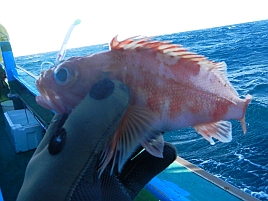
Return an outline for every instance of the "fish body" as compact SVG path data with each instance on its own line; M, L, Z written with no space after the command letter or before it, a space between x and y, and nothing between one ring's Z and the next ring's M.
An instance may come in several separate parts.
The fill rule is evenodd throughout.
M228 142L232 140L230 119L238 119L242 124L243 132L246 133L245 114L247 106L252 99L251 95L246 95L245 99L241 99L236 91L228 80L226 74L226 64L222 62L215 62L208 60L203 56L190 52L184 47L167 42L150 40L150 38L134 39L130 38L120 42L115 37L110 44L110 50L83 57L74 57L67 60L57 66L42 73L37 83L41 96L36 97L36 102L46 108L61 113L70 113L83 99L88 93L94 83L106 78L119 80L130 88L131 103L118 129L103 153L101 172L113 158L114 163L118 160L120 170L128 158L137 146L141 145L150 153L158 157L162 157L163 141L161 132L165 132L193 126L197 132L214 145L213 137L223 142ZM119 150L119 156L115 153Z

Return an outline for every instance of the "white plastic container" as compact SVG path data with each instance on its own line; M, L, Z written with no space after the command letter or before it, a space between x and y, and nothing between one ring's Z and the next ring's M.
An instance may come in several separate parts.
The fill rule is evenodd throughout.
M5 101L1 103L2 108L3 112L4 113L8 111L10 111L14 110L14 108L13 101L11 100L7 100L9 101Z
M6 125L6 129L9 136L11 142L14 148L16 153L20 152L24 152L37 147L42 139L43 135L42 134L42 127L30 112L30 111L26 109L21 109L23 110L19 110L9 111L4 113Z

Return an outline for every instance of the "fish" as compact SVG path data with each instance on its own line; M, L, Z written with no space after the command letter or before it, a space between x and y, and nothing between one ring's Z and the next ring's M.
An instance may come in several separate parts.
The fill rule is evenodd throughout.
M36 102L45 108L60 113L70 113L83 99L87 95L94 84L103 79L118 80L127 86L130 91L130 104L117 130L102 153L102 158L99 171L102 172L112 160L113 168L118 162L118 171L121 171L124 165L134 151L140 146L154 156L162 158L164 144L163 133L181 129L191 126L205 139L211 144L215 144L214 138L222 142L230 142L232 138L232 125L229 120L233 119L241 121L243 133L247 132L245 117L247 107L252 99L252 95L248 94L242 99L227 78L227 66L225 62L217 62L210 60L204 56L190 51L181 45L174 44L169 41L159 41L149 37L140 38L134 37L119 41L116 36L111 40L109 50L79 57L73 57L42 73L36 83L40 95L36 97Z

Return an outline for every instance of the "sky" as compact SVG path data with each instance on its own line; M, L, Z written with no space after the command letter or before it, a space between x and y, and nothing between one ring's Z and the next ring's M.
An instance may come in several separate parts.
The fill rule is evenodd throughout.
M59 50L67 32L76 19L80 19L81 23L75 27L68 42L67 48L80 47L104 43L109 43L116 34L120 40L130 37L141 35L142 36L151 36L175 33L186 31L241 23L268 19L268 14L267 10L268 4L268 0L161 0L61 0L7 0L5 1L1 0L0 6L0 22L7 30L10 36L10 40L14 56L28 55Z

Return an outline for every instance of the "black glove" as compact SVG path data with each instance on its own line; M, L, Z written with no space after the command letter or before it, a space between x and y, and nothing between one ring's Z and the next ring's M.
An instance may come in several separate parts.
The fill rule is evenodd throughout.
M142 148L138 149L124 166L120 174L115 167L111 175L111 164L109 164L99 178L99 165L101 160L100 156L108 141L115 132L129 104L129 91L127 87L118 81L111 81L108 79L104 79L93 86L90 92L80 104L69 114L55 115L42 141L35 152L28 165L26 170L24 182L18 196L17 200L38 201L68 200L75 201L89 200L96 201L124 201L133 200L147 183L156 175L166 168L170 164L174 161L177 155L176 150L174 146L166 143L164 147L163 158L157 158L144 151L140 152Z

